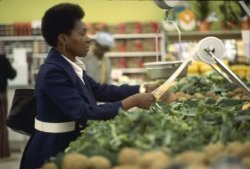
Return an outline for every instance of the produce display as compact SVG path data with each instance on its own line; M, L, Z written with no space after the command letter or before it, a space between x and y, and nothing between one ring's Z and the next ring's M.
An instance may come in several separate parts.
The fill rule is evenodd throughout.
M219 142L226 143L230 141L237 140L244 141L250 139L249 130L250 126L247 122L250 118L250 110L241 110L244 103L244 101L223 98L216 101L212 99L193 100L181 102L174 102L168 105L161 105L156 103L150 110L139 110L136 112L125 112L121 111L119 116L113 120L100 122L90 122L89 127L85 129L81 136L75 141L71 143L68 149L69 152L88 152L92 153L96 151L97 153L104 152L117 153L122 147L135 147L142 150L160 149L174 154L189 149L200 149L206 144Z
M150 110L142 110L138 109L131 112L121 111L115 119L106 121L89 121L88 127L83 130L81 136L76 140L71 143L64 153L58 155L54 160L58 168L67 169L67 165L72 167L75 160L86 165L74 169L100 169L104 168L108 169L112 166L116 169L164 169L172 164L176 162L186 167L199 164L200 168L207 168L213 164L220 157L227 155L235 155L242 162L249 167L250 155L250 129L250 97L242 90L236 86L227 82L221 77L215 74L210 74L203 77L197 76L187 77L179 80L170 90L173 94L173 99L166 104L163 102L157 102L151 106ZM98 163L105 162L100 166L93 166L93 157ZM67 159L72 157L71 165L65 164ZM249 85L246 79L243 80ZM142 163L143 159L146 164ZM154 155L146 155L150 153Z
M227 97L238 100L250 100L250 96L246 93L245 93L243 89L239 88L236 84L229 83L221 76L215 73L211 73L204 76L189 76L185 78L183 78L169 90L174 94L170 100L173 101L180 101L192 99L200 99L208 97L213 97L211 98L217 99L221 97ZM250 81L244 78L245 79L241 79L249 86L250 86Z
M87 156L83 154L77 153L70 153L63 155L65 156L60 155L60 161L56 161L57 163L52 162L44 164L43 169L109 169L173 169L237 169L245 169L250 166L250 152L248 151L250 147L250 141L243 144L239 142L232 142L226 145L218 143L205 146L202 151L186 151L179 154L174 157L167 153L162 151L157 151L153 150L149 151L142 151L137 149L131 148L126 147L120 150L117 156L118 164L112 167L111 162L106 157L97 155L91 156Z

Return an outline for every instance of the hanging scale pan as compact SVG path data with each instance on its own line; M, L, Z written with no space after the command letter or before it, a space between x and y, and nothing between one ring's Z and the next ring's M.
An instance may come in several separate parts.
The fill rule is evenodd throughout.
M197 46L196 53L194 56L194 59L200 61L204 62L208 64L215 64L216 62L212 56L206 51L204 50L207 49L208 49L214 52L212 53L219 59L221 59L224 53L224 46L223 42L219 39L215 37L208 37L206 38L205 38L200 41L199 42Z

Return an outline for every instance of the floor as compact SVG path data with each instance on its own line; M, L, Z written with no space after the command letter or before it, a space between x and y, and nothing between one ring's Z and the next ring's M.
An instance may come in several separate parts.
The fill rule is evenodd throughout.
M11 156L7 158L0 158L0 169L19 169L21 157L22 156L23 148L25 147L26 141L13 141L15 142L10 142Z
M17 153L19 152L15 152L13 153L12 151L11 156L12 157L4 158L0 158L0 169L19 169L20 162L22 153L21 152Z

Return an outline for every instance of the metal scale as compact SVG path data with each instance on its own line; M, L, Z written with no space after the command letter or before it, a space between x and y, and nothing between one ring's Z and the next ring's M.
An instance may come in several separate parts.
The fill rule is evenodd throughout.
M250 90L247 86L247 85L242 82L223 62L220 59L224 51L224 46L223 42L219 39L215 37L208 37L199 41L198 46L197 44L196 54L192 57L196 60L198 60L204 62L208 64L217 72L226 79L227 79L227 81L231 83L235 83L244 90L250 95ZM213 65L217 65L220 69L219 69Z
M242 82L221 60L220 59L224 52L224 46L223 42L219 39L215 37L208 37L199 41L199 42L191 57L190 57L183 62L180 66L166 81L166 82L154 91L152 93L156 98L157 99L158 99L170 88L171 84L175 81L178 76L191 60L196 60L204 62L208 64L217 72L227 80L228 82L237 84L239 87L243 89L246 93L250 95L250 90L247 85ZM173 8L176 4L177 6L178 1L174 0L155 0L155 2L158 6L166 11L166 14L168 14L169 9ZM180 34L179 30L177 26L177 30L180 36L181 33ZM214 65L216 65L221 69L219 69Z

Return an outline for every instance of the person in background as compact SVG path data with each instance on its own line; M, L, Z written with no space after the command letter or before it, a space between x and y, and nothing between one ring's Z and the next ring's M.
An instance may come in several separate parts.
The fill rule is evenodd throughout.
M155 98L151 93L139 93L140 85L135 86L123 85L119 86L103 84L97 82L85 73L86 68L84 63L80 61L77 57L86 57L90 44L90 40L86 33L86 28L82 20L85 14L82 8L78 4L65 3L61 3L50 8L46 11L42 19L42 34L46 42L52 47L45 61L41 66L36 81L35 92L37 103L37 116L35 119L35 131L30 138L23 153L20 169L37 169L52 157L63 151L68 147L70 142L75 140L80 134L82 130L86 127L89 120L107 120L112 119L118 115L119 109L128 110L133 107L148 109L155 100ZM148 92L154 90L157 86L149 86L145 86ZM97 102L105 102L107 103L97 105Z
M4 54L0 54L0 158L3 157L8 157L10 154L8 140L8 136L6 124L7 112L8 108L7 95L7 88L8 84L7 80L10 79L14 79L16 75L16 72L9 61Z
M115 43L114 39L110 33L106 32L99 32L96 34L96 38L88 53L86 57L82 58L82 61L85 63L86 67L86 73L96 81L100 83L105 83L110 84L111 82L111 63L109 58L105 57L105 54L111 50L111 48L115 47Z

